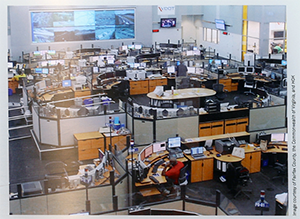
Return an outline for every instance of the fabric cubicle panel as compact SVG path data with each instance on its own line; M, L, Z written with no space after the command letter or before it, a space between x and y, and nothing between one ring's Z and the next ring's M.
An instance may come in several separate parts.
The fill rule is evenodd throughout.
M134 122L134 140L137 145L149 144L153 142L153 121L141 120L135 119Z
M37 141L40 141L40 137L39 124L39 115L38 115L36 110L38 109L34 107L32 107L32 116L33 130L35 134L37 139L39 140Z
M61 142L61 146L67 146L74 145L74 138L73 134L78 133L90 132L94 131L98 131L101 126L105 126L106 123L109 123L109 116L111 116L113 120L115 118L114 117L118 116L120 120L121 123L125 123L125 113L121 114L106 115L94 116L78 117L74 118L62 119L60 121L60 130Z
M41 138L40 142L43 144L56 145L58 145L58 122L57 120L53 120L42 118L40 118L40 126Z
M157 141L166 141L169 137L173 137L177 134L181 137L185 138L189 138L198 137L198 120L199 120L198 116L190 116L192 117L177 118L167 119L157 120L156 123L156 137Z
M278 105L280 106L263 107L250 109L249 114L249 126L248 130L249 132L266 130L286 127L286 106L284 105Z

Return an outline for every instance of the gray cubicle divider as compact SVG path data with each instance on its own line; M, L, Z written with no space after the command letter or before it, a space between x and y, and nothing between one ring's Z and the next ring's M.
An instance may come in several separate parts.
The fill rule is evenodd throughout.
M135 119L134 122L134 138L135 144L139 145L148 144L152 143L154 139L153 138L153 126L154 120L145 120Z
M43 144L55 145L59 145L58 132L58 121L45 118L40 118L40 135L41 137L40 142Z
M40 141L40 137L39 124L39 116L37 112L37 108L33 107L32 108L32 114L33 130L34 132L38 141Z
M78 117L74 118L62 119L60 121L60 128L61 146L65 146L74 145L74 138L73 134L78 133L97 131L98 131L101 126L105 126L106 123L109 123L109 117L111 116L113 120L115 117L119 117L121 123L125 123L125 113L122 113L118 114L104 115L94 116Z
M179 118L172 118L168 119L156 120L156 141L164 141L170 137L174 137L177 134L183 138L198 137L198 124L199 118L196 114L196 116L192 116Z

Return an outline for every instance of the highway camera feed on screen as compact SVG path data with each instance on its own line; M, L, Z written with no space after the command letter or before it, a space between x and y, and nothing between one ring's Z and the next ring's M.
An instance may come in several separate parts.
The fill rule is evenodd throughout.
M33 43L60 42L71 41L94 40L124 39L131 39L135 37L134 24L135 11L131 8L126 10L86 10L70 11L48 12L31 12L32 40Z

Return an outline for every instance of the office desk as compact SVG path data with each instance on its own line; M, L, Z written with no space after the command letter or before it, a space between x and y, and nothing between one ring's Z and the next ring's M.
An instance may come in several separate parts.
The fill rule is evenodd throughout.
M154 166L155 165L152 165L149 170L147 177L145 178L140 182L136 182L135 185L137 187L142 187L151 185L155 185L155 183L154 182L150 180L149 176L153 175L152 174L152 170ZM168 152L166 151L162 152L164 153L157 154L155 153L153 154L149 157L148 158L150 162L148 163L152 163L160 159L164 159L166 161L169 159L167 158ZM157 174L159 174L160 175L154 177L160 182L158 183L162 184L167 182L164 176L161 175L163 167L164 166L160 165L157 170ZM176 160L183 162L187 162L188 160L187 158L183 157L184 158L179 158ZM128 158L132 157L129 154ZM147 162L146 163L147 165Z
M261 151L264 153L288 153L288 150L283 150L283 148L287 149L289 148L285 145L274 145L275 148L271 148L266 150L267 151Z
M37 95L37 99L39 99L46 102L50 102L53 97L58 94L66 93L70 92L74 92L72 88L55 88L57 89L52 89L48 91L43 93L43 92L38 93Z
M206 88L188 88L184 89L180 89L174 90L174 92L172 95L172 90L168 90L164 91L164 95L162 96L158 96L153 92L148 93L147 96L150 100L150 106L154 106L161 105L156 102L171 101L175 101L192 100L194 101L193 106L195 107L199 107L200 103L200 99L201 97L205 97L212 96L216 94L216 91Z

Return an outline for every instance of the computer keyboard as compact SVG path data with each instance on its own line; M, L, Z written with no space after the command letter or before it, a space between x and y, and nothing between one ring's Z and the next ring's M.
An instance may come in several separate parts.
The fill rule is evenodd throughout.
M153 176L149 176L149 179L153 181L153 182L158 184L160 182Z
M165 162L163 159L161 159L157 161L154 163L154 166L152 170L152 173L156 173L159 166Z
M268 143L271 144L282 145L286 145L288 143L285 141L272 141Z
M184 156L182 152L178 152L180 153L176 153L176 158L183 158Z

